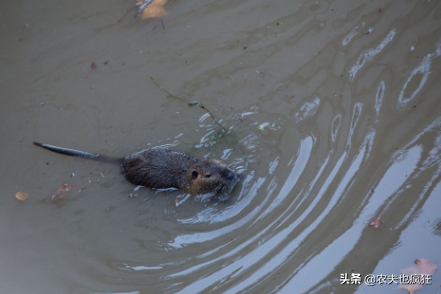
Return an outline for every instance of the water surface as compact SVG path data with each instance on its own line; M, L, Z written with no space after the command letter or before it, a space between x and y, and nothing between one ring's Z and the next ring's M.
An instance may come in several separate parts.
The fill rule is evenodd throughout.
M0 290L6 293L392 293L397 285L340 285L341 273L398 275L417 258L427 258L441 266L441 102L441 3L437 1L262 1L169 1L165 6L169 16L151 20L134 19L134 1L30 1L6 1L1 9L0 88L1 180L0 217ZM31 145L35 141L121 157L149 147L170 144L171 148L200 158L207 156L220 159L244 174L228 202L188 199L176 208L175 200L186 196L177 191L134 190L134 186L124 180L118 166L57 155ZM150 76L175 95L189 101L197 100L210 109L229 134L219 139L213 139L219 129L203 110L171 98L153 83ZM52 202L49 197L65 182L76 187L62 201ZM441 279L438 269L429 285L417 293L438 293ZM29 198L22 202L13 197L17 191L29 192ZM375 217L384 221L378 230L368 226Z

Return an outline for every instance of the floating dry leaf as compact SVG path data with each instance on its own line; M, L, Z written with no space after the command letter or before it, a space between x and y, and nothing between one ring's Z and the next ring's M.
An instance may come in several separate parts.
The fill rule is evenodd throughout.
M164 16L168 14L166 10L165 10L163 6L165 5L168 0L154 0L142 11L141 16L143 19L160 17ZM136 1L138 2L140 7L147 1Z
M75 187L67 184L65 184L63 185L57 189L55 193L51 196L52 201L56 201L59 200L64 199L67 193Z
M376 229L378 229L383 222L381 219L377 218L378 219L373 219L370 224L370 226L371 226Z
M29 194L25 192L17 192L15 195L16 199L21 200L19 201L23 201L26 200L29 196Z
M427 259L421 258L414 261L415 265L409 267L401 270L406 275L433 275L437 267L437 265L432 261ZM398 289L402 289L407 291L411 294L415 292L423 287L425 283L420 283L422 284L401 284L398 288Z

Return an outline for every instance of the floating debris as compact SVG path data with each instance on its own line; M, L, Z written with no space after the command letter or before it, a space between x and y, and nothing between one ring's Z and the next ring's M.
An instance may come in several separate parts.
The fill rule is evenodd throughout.
M138 0L136 5L140 7L136 14L135 13L134 18L136 18L141 15L141 19L152 18L161 17L166 15L168 14L166 10L165 10L163 6L165 5L168 0L144 0L140 1Z
M66 194L75 187L67 184L63 184L65 185L60 186L56 191L51 197L51 200L54 201L60 200L65 198Z
M375 219L373 219L370 224L370 226L376 229L378 229L383 222L381 219L377 218Z
M367 35L373 32L374 30L375 29L372 28L368 29L368 31L364 34Z
M17 192L15 195L16 199L21 201L25 201L29 196L29 194L25 192Z
M264 128L268 126L268 123L263 123L258 126L257 127L258 130L263 131L266 129Z

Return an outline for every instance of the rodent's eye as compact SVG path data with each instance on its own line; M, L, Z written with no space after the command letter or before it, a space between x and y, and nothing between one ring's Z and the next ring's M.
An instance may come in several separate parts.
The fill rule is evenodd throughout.
M211 174L209 174L205 175L206 178L210 178L211 176Z
M192 178L193 180L197 178L198 176L198 172L195 170L193 170L192 173Z

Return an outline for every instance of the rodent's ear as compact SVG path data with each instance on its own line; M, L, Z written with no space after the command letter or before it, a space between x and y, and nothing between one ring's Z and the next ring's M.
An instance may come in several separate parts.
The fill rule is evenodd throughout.
M199 174L196 170L193 170L192 173L192 178L193 180L197 179L197 178Z

